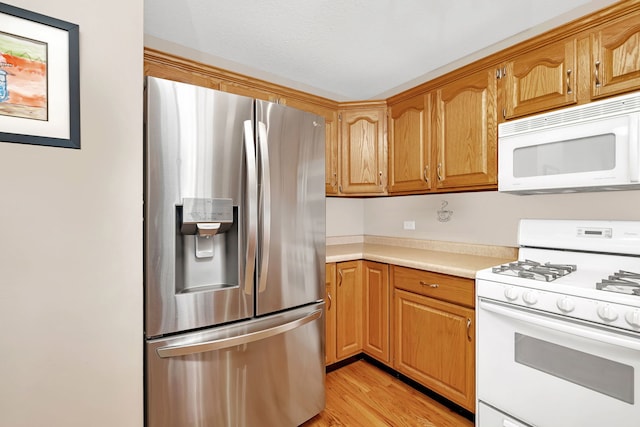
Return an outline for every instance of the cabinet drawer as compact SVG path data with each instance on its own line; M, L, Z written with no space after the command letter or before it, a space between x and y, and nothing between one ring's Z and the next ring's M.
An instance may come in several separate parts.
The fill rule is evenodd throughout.
M442 274L408 268L403 267L393 266L393 285L395 288L402 289L422 295L470 307L475 307L475 281L472 279L463 278Z

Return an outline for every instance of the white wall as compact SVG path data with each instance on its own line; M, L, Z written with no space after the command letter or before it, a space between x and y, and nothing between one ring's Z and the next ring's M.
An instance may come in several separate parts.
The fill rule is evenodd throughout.
M13 5L77 24L80 28L81 150L24 145L0 142L0 424L9 427L114 427L143 426L142 349L142 67L143 37L142 0L113 0L102 2L79 0L9 0Z
M341 221L351 224L361 220L364 224L364 234L371 235L414 238L498 245L515 246L518 220L522 218L583 219L640 220L640 191L620 191L614 192L520 196L494 192L460 193L357 199L363 206L362 210L352 208L352 202L339 198L330 198L331 203L327 203L327 236L351 235L350 229L342 226ZM448 203L445 209L454 211L449 222L438 222L437 211L441 209L444 200ZM403 230L403 222L407 220L415 221L416 229L412 231Z
M326 236L359 236L364 234L364 199L350 198L340 198L330 197L326 199Z

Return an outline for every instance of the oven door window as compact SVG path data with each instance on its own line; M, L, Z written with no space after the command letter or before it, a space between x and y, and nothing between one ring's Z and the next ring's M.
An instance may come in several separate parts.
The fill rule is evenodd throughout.
M634 404L634 390L633 385L634 375L634 367L615 361L518 333L515 333L514 339L515 347L515 362L525 365L543 372L631 404Z
M479 400L526 424L540 427L597 426L637 427L640 416L640 405L635 398L636 391L640 390L640 334L626 334L613 328L600 327L537 311L480 298L477 307L477 394ZM481 420L478 427L487 427Z

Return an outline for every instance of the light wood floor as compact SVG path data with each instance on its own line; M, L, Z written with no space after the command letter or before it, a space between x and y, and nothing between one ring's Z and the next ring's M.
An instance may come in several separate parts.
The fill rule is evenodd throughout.
M393 426L456 427L473 427L472 422L428 397L384 371L363 360L361 360L326 374L326 406L324 411L301 426L306 427L346 426L355 427Z

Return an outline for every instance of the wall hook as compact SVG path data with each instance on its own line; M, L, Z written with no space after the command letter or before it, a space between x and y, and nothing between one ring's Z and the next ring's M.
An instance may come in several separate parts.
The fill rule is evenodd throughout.
M437 212L437 217L439 222L449 222L453 214L453 210L448 210L445 208L449 205L447 201L443 201L441 207Z

